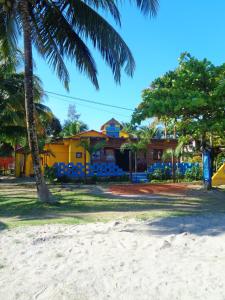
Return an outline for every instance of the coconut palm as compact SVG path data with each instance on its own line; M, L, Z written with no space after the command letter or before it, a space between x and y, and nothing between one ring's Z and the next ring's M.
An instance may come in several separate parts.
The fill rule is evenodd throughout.
M24 98L25 94L24 87L24 73L16 73L16 65L12 64L12 61L4 61L3 58L0 58L0 122L1 126L0 139L1 141L10 142L13 146L18 143L19 144L24 144L24 140L26 140L27 133L26 128L26 117L24 103ZM53 115L50 109L42 103L43 91L40 79L36 76L34 76L34 95L35 117L37 124L38 133L42 136L46 135L45 131L45 127L52 121Z
M85 138L81 140L80 145L81 146L83 147L84 151L84 168L85 180L86 182L87 168L87 153L89 154L90 158L90 162L92 162L92 155L103 148L105 147L106 141L104 140L98 142L94 144L91 144L91 142L89 138Z
M97 71L96 64L85 42L90 41L96 49L98 49L103 58L112 70L116 82L120 82L121 70L123 67L127 74L132 76L135 65L131 52L121 37L114 29L97 11L107 12L113 17L117 24L121 23L119 10L117 4L125 1L109 0L78 0L74 1L68 0L57 1L49 0L1 0L0 5L0 38L1 46L6 56L12 54L18 43L17 37L21 30L23 34L24 52L25 78L25 102L28 134L28 138L32 156L34 172L36 181L38 196L41 201L48 202L54 201L45 183L41 172L36 127L34 115L33 86L33 76L32 43L42 56L53 68L66 87L68 87L69 75L64 60L66 57L74 61L78 69L82 72L86 73L94 85L98 88ZM152 15L156 15L158 0L133 0L143 13Z
M62 130L60 134L61 136L66 137L72 136L80 133L84 131L88 130L88 125L82 121L81 120L77 120L73 121L67 120L63 126Z
M146 126L142 126L138 129L134 129L134 130L129 132L130 136L127 142L123 143L120 148L120 151L123 152L126 150L129 150L129 162L130 176L131 178L132 168L132 153L134 156L134 167L136 173L137 171L137 153L140 151L147 151L147 148L151 140L154 136L156 131L156 128Z

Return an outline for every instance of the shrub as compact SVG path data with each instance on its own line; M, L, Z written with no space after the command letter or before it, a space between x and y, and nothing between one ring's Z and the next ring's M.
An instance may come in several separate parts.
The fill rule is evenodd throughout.
M217 168L221 168L220 167L225 161L225 153L219 153L216 159Z
M175 178L179 180L182 179L184 179L185 176L184 175L178 167L175 171Z
M193 167L186 170L185 175L185 179L189 181L197 180L201 180L202 178L202 169L198 166L193 166Z
M153 173L151 175L151 179L156 180L164 180L165 178L165 174L164 170L160 169L155 169Z
M44 172L44 177L51 182L58 180L57 179L56 174L56 170L54 166L51 167L47 166L46 165Z

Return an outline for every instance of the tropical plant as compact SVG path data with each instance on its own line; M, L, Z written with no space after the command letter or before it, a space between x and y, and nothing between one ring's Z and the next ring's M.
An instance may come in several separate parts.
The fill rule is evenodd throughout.
M143 91L143 100L136 110L133 116L133 122L139 123L147 118L156 117L160 118L165 117L175 121L176 125L176 130L179 136L187 137L187 144L194 140L200 143L199 150L212 149L218 144L218 140L224 141L225 135L225 82L224 78L225 70L225 64L216 66L206 59L199 60L185 52L180 57L179 65L174 71L170 71L158 78L154 80L149 88Z
M154 135L156 129L147 126L143 126L138 129L134 129L133 131L130 131L130 136L127 141L128 142L123 143L120 148L120 151L123 152L126 150L130 150L129 159L129 165L130 173L132 173L132 153L134 156L135 172L137 172L137 155L139 151L147 151L147 147Z
M23 145L26 144L27 139L26 120L26 114L24 104L25 91L24 90L24 73L16 73L16 64L13 68L12 62L4 60L1 57L0 62L0 121L1 125L0 140L3 142L9 142L13 147L17 144ZM47 129L51 124L52 120L54 117L50 109L45 105L41 102L44 96L42 85L40 79L36 76L34 76L34 97L35 115L35 119L37 123L37 127L38 135L42 137L47 135L46 127Z
M120 14L117 5L120 1L104 0L83 0L72 1L66 0L60 1L40 0L36 1L30 0L2 0L0 4L0 39L1 47L4 52L5 56L11 55L18 44L17 38L22 28L24 47L25 83L25 104L27 120L28 138L31 151L38 196L41 201L48 202L53 202L54 200L46 185L41 172L36 125L34 115L33 75L32 44L34 44L41 55L51 65L65 85L68 89L69 75L64 60L67 57L74 61L80 71L86 73L97 89L99 86L97 76L97 69L96 64L87 46L84 41L88 40L92 42L93 46L98 49L103 58L113 71L114 79L119 83L123 66L125 71L129 75L133 75L135 64L131 52L121 37L114 29L97 11L108 12L113 18L117 24L121 25ZM157 10L158 0L135 0L135 2L142 12L146 14L155 15Z
M83 122L79 120L74 121L68 120L64 123L61 133L60 131L60 134L61 136L66 137L72 136L80 133L84 131L88 130L88 125Z
M84 164L85 172L84 170L85 176L85 182L86 180L87 159L87 151L90 157L90 162L92 159L92 155L103 148L105 146L106 142L105 140L100 141L94 144L91 144L90 139L85 138L80 141L80 146L82 146L84 150Z

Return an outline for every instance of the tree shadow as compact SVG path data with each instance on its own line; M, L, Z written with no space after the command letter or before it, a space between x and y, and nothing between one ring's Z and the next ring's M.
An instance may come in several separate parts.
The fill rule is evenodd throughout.
M7 224L3 223L5 222L0 221L0 231L2 231L8 228Z
M217 236L225 233L225 213L219 214L205 214L199 215L196 214L184 216L180 216L161 218L154 220L145 222L144 224L131 226L128 225L126 229L122 231L128 232L138 233L144 233L148 235L161 236L176 235L181 234L186 235L191 234L201 236Z

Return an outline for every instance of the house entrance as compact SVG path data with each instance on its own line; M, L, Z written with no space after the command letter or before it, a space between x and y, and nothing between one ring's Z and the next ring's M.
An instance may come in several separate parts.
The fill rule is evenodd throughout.
M129 150L125 150L124 152L121 152L120 149L115 149L115 160L117 165L124 171L128 172L129 170Z

